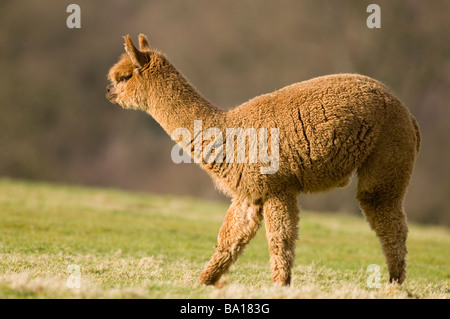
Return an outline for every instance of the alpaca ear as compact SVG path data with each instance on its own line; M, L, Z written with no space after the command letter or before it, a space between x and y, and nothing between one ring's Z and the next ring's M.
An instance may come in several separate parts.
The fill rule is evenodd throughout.
M139 49L142 51L149 51L151 50L149 45L147 37L143 34L140 34L139 37Z
M136 48L132 42L131 37L128 35L124 37L125 41L125 49L129 56L132 62L136 68L142 68L143 64L144 66L146 62L146 58L145 54L144 54Z

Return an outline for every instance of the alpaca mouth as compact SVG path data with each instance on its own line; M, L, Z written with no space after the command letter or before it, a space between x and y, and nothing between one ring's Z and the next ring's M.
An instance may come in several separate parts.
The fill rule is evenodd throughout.
M106 88L106 93L105 95L106 97L111 103L116 104L117 104L116 98L117 96L113 91L110 84Z
M112 93L108 92L107 92L105 96L106 96L106 97L111 103L116 104L117 104L116 97L116 95Z

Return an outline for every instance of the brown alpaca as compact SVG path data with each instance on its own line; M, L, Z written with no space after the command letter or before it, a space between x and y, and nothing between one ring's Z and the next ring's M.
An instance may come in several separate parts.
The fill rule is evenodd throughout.
M261 167L267 167L267 161L250 162L246 151L246 162L199 161L200 166L209 173L219 188L232 197L232 202L219 233L216 251L200 276L200 282L206 284L218 284L219 279L231 266L257 232L264 217L269 248L273 282L286 285L290 284L298 229L299 214L296 197L301 192L318 192L345 185L355 170L358 177L357 198L371 227L376 233L386 259L391 281L402 283L406 275L406 242L408 230L403 200L420 146L420 135L417 122L404 105L382 83L362 75L350 74L329 75L290 85L272 93L256 97L229 111L220 110L201 96L162 54L150 48L146 36L139 35L139 49L135 48L129 36L125 37L125 53L107 74L111 83L107 88L107 99L126 108L139 109L148 113L171 135L178 128L186 128L193 138L182 147L194 157L194 120L202 120L202 129L217 128L224 132L228 128L267 128L270 141L270 128L277 128L279 133L279 150L278 169L272 174L261 174ZM224 156L227 149L225 144L221 150ZM276 152L272 144L267 151Z

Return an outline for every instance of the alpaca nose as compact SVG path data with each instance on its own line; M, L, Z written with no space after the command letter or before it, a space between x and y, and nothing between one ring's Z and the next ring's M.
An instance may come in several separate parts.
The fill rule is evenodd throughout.
M113 88L112 84L109 84L106 88L106 92L109 93L112 91L112 86Z
M116 95L114 92L114 86L111 84L106 87L106 98L113 103L116 103L114 102Z

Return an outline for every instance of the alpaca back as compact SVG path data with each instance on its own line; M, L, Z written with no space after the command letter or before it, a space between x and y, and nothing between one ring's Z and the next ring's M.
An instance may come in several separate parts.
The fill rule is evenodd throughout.
M298 191L317 192L345 184L349 177L367 158L375 146L386 122L387 114L408 111L390 92L388 88L379 82L365 76L350 74L339 74L319 77L311 80L290 85L272 93L259 96L228 112L227 123L236 127L271 128L275 127L279 129L279 171L272 175L254 176L259 171L244 165L240 169L247 178L239 180L242 185L258 182L261 188L281 188L292 187Z

